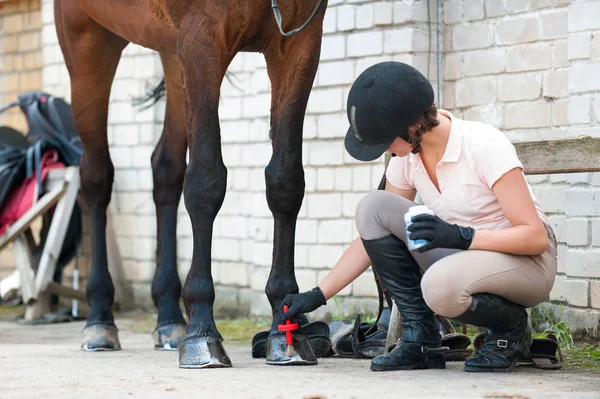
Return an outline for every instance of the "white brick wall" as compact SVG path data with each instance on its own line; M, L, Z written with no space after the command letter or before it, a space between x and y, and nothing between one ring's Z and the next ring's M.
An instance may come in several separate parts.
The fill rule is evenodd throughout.
M440 5L440 68L442 98L435 101L459 117L485 121L503 130L512 141L525 141L581 135L600 136L600 0L563 1L537 0L441 0ZM436 89L435 1L430 0L433 42L429 43L427 2L415 0L393 1L331 0L325 16L321 61L309 102L305 123L303 157L307 187L296 232L296 271L301 289L308 289L324 277L356 234L353 217L356 204L367 191L375 188L383 171L382 159L367 164L356 161L343 150L343 139L347 126L345 107L348 90L354 78L370 65L387 59L409 62L428 74ZM228 193L215 225L213 274L217 283L252 290L262 295L271 263L273 224L265 199L264 168L270 158L269 126L270 87L263 55L243 53L236 56L229 69L237 75L242 92L224 82L220 107L224 159L228 168ZM162 72L156 55L135 45L125 51L113 90L109 123L109 138L116 169L115 194L111 209L118 226L118 237L135 278L150 280L154 256L146 254L154 244L154 209L151 199L151 174L148 156L160 133L163 115L161 105L141 114L131 108L129 95L142 95L146 79ZM533 176L529 178L538 199L549 216L559 239L559 274L550 300L567 302L570 306L600 308L600 239L600 174L577 176ZM68 79L53 31L49 0L44 0L44 89L68 97ZM178 229L179 271L184 277L191 257L191 227L182 204ZM365 275L342 291L339 296L372 296L376 294L371 274ZM250 310L253 315L265 311L264 301ZM140 64L145 65L145 74L137 73ZM141 225L147 234L139 234Z

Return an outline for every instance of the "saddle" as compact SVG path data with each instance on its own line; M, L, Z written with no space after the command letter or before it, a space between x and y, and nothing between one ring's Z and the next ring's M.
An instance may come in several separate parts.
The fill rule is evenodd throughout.
M64 100L39 91L33 91L19 95L18 100L0 109L0 113L18 105L26 118L29 129L27 136L8 126L0 126L0 219L5 221L4 225L10 224L24 212L27 203L31 204L43 194L43 182L49 169L55 167L78 166L82 153L81 141L74 126L70 106ZM62 270L76 254L81 238L82 230L81 209L76 202L57 262L54 281L60 284L62 277ZM43 214L39 245L32 247L32 262L34 269L37 268L48 234L53 211ZM51 301L55 304L58 298L54 295ZM26 201L19 200L23 195L27 196ZM32 237L30 229L25 233ZM0 233L4 229L0 224Z

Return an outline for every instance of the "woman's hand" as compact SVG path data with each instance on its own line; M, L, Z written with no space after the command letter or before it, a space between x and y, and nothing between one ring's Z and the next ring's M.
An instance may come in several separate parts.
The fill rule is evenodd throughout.
M288 294L283 300L280 306L282 307L286 304L289 308L287 312L283 313L281 317L283 322L296 316L300 313L309 313L326 304L325 298L321 290L318 286L307 292L298 294Z
M407 229L410 233L408 239L413 240L424 239L430 241L416 250L420 253L433 249L438 248L460 249L466 250L470 247L473 239L475 230L469 227L465 227L454 224L450 224L435 216L427 214L422 214L412 217L412 223Z

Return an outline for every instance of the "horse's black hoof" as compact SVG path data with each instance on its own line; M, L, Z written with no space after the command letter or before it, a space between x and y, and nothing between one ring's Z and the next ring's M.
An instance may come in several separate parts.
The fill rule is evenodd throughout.
M164 351L176 351L181 340L185 337L186 333L186 324L169 324L162 326L156 328L153 333L154 346L155 350Z
M288 355L286 339L285 334L281 334L270 335L267 339L266 354L266 363L273 365L314 365L318 363L317 359L305 334L293 334L293 352L291 356Z
M98 324L90 326L84 328L83 333L83 342L80 349L87 352L94 351L114 351L122 349L118 337L118 330L115 326Z
M178 347L179 355L179 368L218 368L231 367L232 363L225 350L221 339L216 337L193 337L181 339Z

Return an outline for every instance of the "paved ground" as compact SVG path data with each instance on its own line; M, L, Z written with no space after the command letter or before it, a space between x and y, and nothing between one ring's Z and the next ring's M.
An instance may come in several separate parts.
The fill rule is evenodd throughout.
M185 397L204 398L303 398L308 399L353 398L513 398L600 398L600 375L576 370L543 371L521 366L515 373L486 375L462 372L462 363L450 363L447 370L374 373L369 370L369 360L359 360L334 358L320 359L318 366L298 367L282 367L265 365L264 359L251 359L248 345L225 344L235 367L228 369L196 370L178 369L177 352L158 352L153 350L150 335L127 332L128 320L118 321L121 331L122 351L109 353L83 353L79 349L83 321L58 325L26 326L11 322L0 322L0 398L113 398Z

